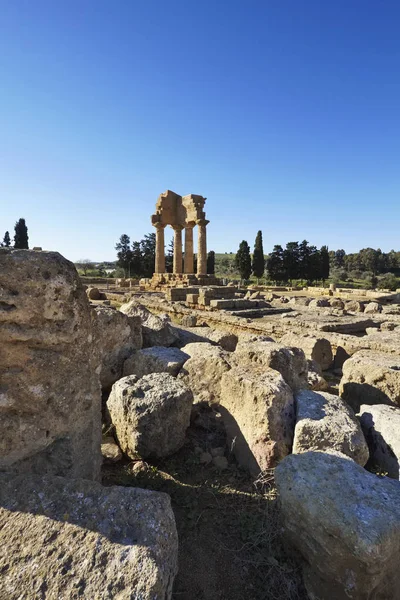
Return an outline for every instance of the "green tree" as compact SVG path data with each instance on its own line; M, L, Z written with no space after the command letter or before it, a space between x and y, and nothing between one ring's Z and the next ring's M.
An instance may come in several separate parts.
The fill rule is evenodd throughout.
M142 256L141 248L139 242L132 242L131 255L131 275L135 275L137 277L141 277L143 273Z
M130 237L126 234L122 234L120 238L115 247L117 251L117 266L123 269L126 278L129 272L130 268L130 264L132 259L132 251L130 247Z
M155 233L152 233L145 235L145 239L141 240L140 245L142 256L143 276L149 278L153 276L155 265L155 255L156 237Z
M172 273L173 271L173 264L174 244L174 239L172 238L168 246L167 255L166 253L165 260L165 268L167 273Z
M298 254L299 262L298 275L300 279L306 280L310 280L310 266L311 268L310 262L312 250L307 241L303 240L299 246Z
M265 263L263 247L262 232L259 230L256 237L255 242L253 257L252 264L252 271L258 282L260 278L264 275L265 267Z
M300 261L299 246L298 242L290 242L286 244L286 247L283 253L283 266L286 277L286 281L287 280L292 282L294 279L298 279L300 274Z
M16 222L15 227L14 244L14 248L19 249L29 249L28 240L28 230L24 218L21 218Z
M284 278L286 277L283 264L283 248L279 245L275 245L272 252L269 257L267 261L267 271L270 279L278 284L287 280Z
M320 250L321 266L321 278L324 282L329 278L330 270L330 257L328 248L326 245L322 246Z
M345 250L341 249L335 251L334 256L333 266L336 268L341 268L345 266L345 260L346 254Z
M243 240L240 244L239 249L236 255L235 262L237 268L239 272L240 276L242 280L246 280L250 277L252 269L251 263L250 248L247 242Z
M1 245L5 247L10 247L11 243L10 235L8 231L6 231L4 236L3 241Z
M207 274L215 275L215 252L213 251L209 251L207 257Z

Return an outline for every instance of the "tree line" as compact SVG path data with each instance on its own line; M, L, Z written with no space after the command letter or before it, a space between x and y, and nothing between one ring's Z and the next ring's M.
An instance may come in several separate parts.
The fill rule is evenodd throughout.
M240 244L235 260L235 264L242 280L248 280L252 274L259 280L264 275L277 284L287 283L299 279L309 283L326 280L329 276L329 252L327 246L323 246L319 249L309 245L308 241L287 243L284 250L281 245L275 245L271 254L265 259L263 247L262 232L258 231L255 241L253 255L251 256L249 244L244 239Z
M14 242L12 247L9 230L5 232L2 242L0 244L1 247L11 247L18 249L29 249L28 239L29 241L28 233L28 229L24 218L20 218L15 224L14 229Z

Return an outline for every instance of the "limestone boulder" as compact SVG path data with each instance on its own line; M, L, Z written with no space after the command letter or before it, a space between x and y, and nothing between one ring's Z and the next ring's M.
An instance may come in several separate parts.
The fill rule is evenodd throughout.
M101 359L94 344L95 333L94 318L86 294L73 264L55 252L40 252L0 248L0 363L1 367L0 404L0 469L94 479L99 477L101 462L101 395L99 375Z
M97 306L94 310L96 316L95 323L95 343L100 354L102 362L101 365L100 380L103 389L109 390L113 384L122 377L123 373L124 363L134 352L142 347L142 329L141 318L137 316L130 317L113 308L104 306Z
M134 375L124 377L114 384L108 400L107 405L112 422L115 428L115 434L122 451L132 459L161 458L172 454L181 448L184 443L186 431L190 422L190 416L193 399L192 392L180 381L168 373L155 373L139 378Z
M382 305L377 302L370 302L365 305L364 312L367 314L371 314L378 313L382 312Z
M138 598L145 600L171 599L174 578L177 572L178 538L169 496L163 493L128 487L107 487L85 480L69 480L59 477L20 476L14 479L2 477L0 483L0 597L6 600L19 600L23 598L70 599L83 598L100 600Z
M137 316L141 318L142 324L143 347L162 346L172 346L178 339L168 319L156 315L152 313L145 307L135 300L131 300L130 302L121 306L120 311L130 317Z
M309 305L312 299L313 298L301 296L295 296L291 298L290 297L289 304L292 306L303 306L305 307Z
M285 345L264 341L245 341L239 342L231 359L236 365L249 368L260 367L271 368L281 373L284 379L293 391L296 391L303 388L307 388L307 371L308 367L306 358L303 350L296 347L286 347Z
M344 307L346 311L355 313L358 312L364 312L365 304L365 303L354 300L350 300L346 302Z
M238 463L255 475L265 469L273 467L285 456L291 451L295 418L293 393L290 388L285 382L281 374L270 368L259 369L255 367L251 368L235 367L223 374L221 389L221 402L219 408L223 418L230 446L233 450Z
M305 583L309 597L314 599L357 600L386 600L399 598L400 572L398 565L398 558L400 550L400 482L385 478L378 478L341 453L308 452L304 454L293 454L281 462L275 471L275 479L279 493L285 536L296 555L302 557Z
M224 349L231 352L235 350L238 340L238 336L235 334L221 330L214 329L210 327L203 326L191 327L181 327L173 326L173 331L178 337L178 342L175 344L182 348L188 344L202 342L209 343L220 346Z
M327 339L321 336L316 336L309 334L304 334L302 335L294 333L286 333L281 339L280 343L286 346L293 347L297 347L302 349L307 359L312 360L319 364L322 370L328 369L332 364L333 360L333 356L331 344Z
M370 450L370 462L372 467L380 472L387 473L388 476L395 479L400 479L399 469L400 469L400 408L384 405L362 405L360 408L359 419Z
M377 331L376 329L360 340L364 342L364 347L374 351L381 352L389 354L400 355L400 330L397 328L392 331Z
M211 404L216 404L220 402L222 377L225 372L230 371L231 366L229 360L231 355L220 347L207 343L192 343L185 346L182 351L190 357L185 363L179 375L179 377L192 392L195 403L204 402Z
M308 360L308 373L307 377L308 385L308 389L315 391L325 391L329 388L329 384L322 375L322 371L318 363L312 360Z
M146 348L138 351L124 362L123 376L131 375L135 375L140 378L145 375L153 373L168 373L176 377L189 356L179 349L174 347L155 346L150 348Z
M329 301L329 303L330 307L342 310L345 308L345 304L344 303L340 298L331 298Z
M348 456L363 467L367 463L369 456L368 447L359 423L352 410L341 398L326 392L315 392L307 390L302 390L295 395L296 413L296 421L293 444L293 453L297 454L312 451L338 451Z
M89 287L86 291L87 296L89 300L92 300L97 301L103 299L105 299L105 297L100 291L97 287Z
M361 404L387 404L400 405L400 356L363 350L356 353L347 360L343 366L343 374L339 387L340 394L357 413Z
M308 305L309 310L310 309L315 309L329 307L330 303L329 299L325 298L318 298L311 300L311 301Z
M112 436L107 436L102 439L101 450L103 461L110 463L114 463L119 461L124 457L119 447Z

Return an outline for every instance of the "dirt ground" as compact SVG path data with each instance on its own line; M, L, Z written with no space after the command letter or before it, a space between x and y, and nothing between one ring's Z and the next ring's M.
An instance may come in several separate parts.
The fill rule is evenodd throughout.
M136 486L165 492L170 494L179 536L179 572L176 578L173 596L174 600L302 600L307 598L303 587L299 566L285 553L282 543L279 511L272 473L254 483L247 473L240 469L226 446L225 432L219 412L206 406L197 405L197 411L188 432L186 444L177 454L157 463L131 462L127 461L103 467L103 484L108 485ZM201 464L201 453L222 446L225 450L225 455L228 459L228 467L220 472L213 463Z

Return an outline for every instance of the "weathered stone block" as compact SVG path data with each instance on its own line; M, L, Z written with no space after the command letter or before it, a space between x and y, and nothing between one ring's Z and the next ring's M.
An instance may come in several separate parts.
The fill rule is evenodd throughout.
M141 319L138 315L129 317L120 311L109 307L97 306L95 310L96 317L95 322L95 343L101 357L102 361L100 377L101 384L103 389L110 389L114 382L122 377L124 364L125 362L134 352L142 347L142 328Z
M391 404L400 405L400 356L363 350L356 353L348 360L343 364L343 376L340 383L340 394L350 405L357 413L361 404Z
M290 452L293 438L295 413L293 395L280 373L269 368L260 370L256 368L248 369L236 367L222 375L220 411L223 417L228 437L238 462L256 476L262 470L273 467L285 456Z
M41 477L23 476L12 479L0 476L0 597L5 600L36 599L67 599L84 598L96 600L137 598L171 600L174 577L177 572L178 538L169 496L163 493L128 487L107 487L85 480L69 480L59 477Z
M185 440L185 434L190 422L190 416L193 399L192 393L183 383L167 373L156 373L150 375L146 375L140 379L134 375L124 377L114 384L107 405L110 415L121 450L131 458L160 458L172 454L181 448Z
M94 316L74 265L55 252L35 252L27 250L2 249L0 251L0 287L2 294L0 305L0 363L1 367L0 408L0 469L22 472L46 473L91 479L99 477L101 461L100 447L101 439L101 399L99 378L100 360L94 345Z
M302 390L295 395L296 413L296 423L293 444L293 453L297 454L309 451L338 451L348 456L363 467L367 463L369 456L368 448L359 423L353 412L341 398L325 392L318 393L307 390Z
M380 471L395 479L400 479L400 408L384 405L362 405L360 408L359 419L369 447L371 466Z
M278 488L286 537L296 553L303 558L305 583L310 598L344 600L386 600L399 598L400 576L398 561L400 550L400 482L385 478L380 478L368 472L352 460L340 453L308 452L300 455L293 454L284 459L275 470L275 479Z
M141 350L137 352L124 362L123 376L134 375L140 378L148 374L166 372L176 377L189 356L177 348L159 346L161 347L154 347Z

